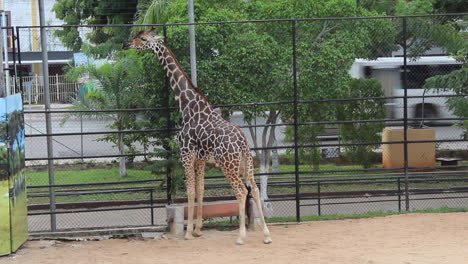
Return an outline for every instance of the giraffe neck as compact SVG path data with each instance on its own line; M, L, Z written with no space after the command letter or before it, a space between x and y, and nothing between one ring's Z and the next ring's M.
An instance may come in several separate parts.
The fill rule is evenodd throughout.
M208 115L213 114L214 110L204 95L198 88L194 86L191 80L183 70L170 48L165 45L163 41L159 41L153 48L166 72L166 74L169 79L170 85L174 92L176 101L179 103L179 109L183 116L184 121L188 121L197 114Z

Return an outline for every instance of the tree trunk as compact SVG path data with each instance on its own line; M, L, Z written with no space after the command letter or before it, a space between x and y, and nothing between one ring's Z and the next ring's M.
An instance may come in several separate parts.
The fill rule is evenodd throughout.
M260 188L261 191L260 196L262 202L262 206L265 217L271 217L273 210L271 204L264 201L268 199L267 189L268 185L268 175L262 175L261 177ZM259 171L261 173L266 173L270 172L270 166L272 162L272 151L271 149L264 149L260 150L255 150L256 156L260 163L259 166L260 166ZM276 145L275 126L265 126L261 134L261 147L268 148ZM281 112L274 110L269 112L266 122L266 125L276 124L278 117ZM259 148L258 143L256 130L250 127L249 129L255 148ZM279 171L279 166L278 162L275 162L274 165L278 167L274 169ZM273 154L274 156L276 153L276 159L278 156L276 150Z
M125 156L121 156L120 159L120 176L123 177L127 177L128 175L126 165L126 160ZM118 143L119 153L120 155L124 155L125 153L125 148L123 140L124 135L123 133L119 133L118 138Z

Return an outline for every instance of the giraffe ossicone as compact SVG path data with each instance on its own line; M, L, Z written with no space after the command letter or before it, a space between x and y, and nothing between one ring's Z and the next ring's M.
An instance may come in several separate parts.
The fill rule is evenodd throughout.
M251 188L252 195L259 211L261 225L264 235L264 243L272 243L270 233L264 219L260 198L260 193L254 179L254 165L247 139L241 129L225 120L213 108L207 99L199 89L195 87L190 79L183 70L173 53L165 43L163 37L157 35L153 28L140 33L126 44L123 48L141 50L152 50L157 56L165 70L182 114L181 130L177 137L180 146L181 160L185 172L188 198L188 219L185 239L191 239L195 236L200 236L203 223L202 216L205 166L206 162L213 162L222 169L232 188L239 203L240 233L236 243L243 245L246 237L245 220L245 208L248 191L246 186ZM193 226L195 195L197 199L197 223L194 231ZM242 180L241 175L245 177L245 186Z

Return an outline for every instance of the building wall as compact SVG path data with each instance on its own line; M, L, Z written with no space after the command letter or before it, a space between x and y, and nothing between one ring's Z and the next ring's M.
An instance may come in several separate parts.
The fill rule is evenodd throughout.
M11 12L11 26L39 26L39 15L38 11L39 9L37 0L0 0L1 4L0 9L6 10ZM27 52L30 51L40 51L40 38L39 29L35 28L22 28L20 31L21 51ZM44 0L44 5L46 25L59 25L64 24L62 20L56 18L56 16L52 9L55 2L54 0ZM48 43L49 43L48 47L50 51L63 51L67 50L61 43L59 39L54 36L52 28L47 30Z

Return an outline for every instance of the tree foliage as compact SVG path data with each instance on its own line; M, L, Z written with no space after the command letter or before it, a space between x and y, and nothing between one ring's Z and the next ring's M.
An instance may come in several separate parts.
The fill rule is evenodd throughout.
M97 81L97 88L86 95L86 100L75 105L74 108L78 110L82 109L91 110L122 109L138 107L138 97L142 95L134 91L144 84L142 81L143 64L140 57L135 53L137 52L132 50L117 53L114 61L103 65L99 67L92 65L79 68L73 68L67 73L70 77L76 79L85 74L89 74L93 79ZM100 140L112 141L117 147L121 155L125 154L124 144L127 142L127 146L131 148L132 144L122 131L129 128L136 122L138 113L132 112L117 112L112 114L97 112L91 112L89 115L96 117L112 118L114 122L110 127L116 129L120 133L116 134L109 134ZM126 160L125 157L120 157L120 173L122 177L127 176L127 172L125 164Z
M359 100L346 102L340 105L339 113L341 120L372 120L385 119L386 115L385 100L372 99ZM340 135L344 143L349 143L378 142L382 139L380 134L385 126L384 122L365 122L363 123L346 123L340 125ZM350 84L350 88L347 92L347 98L375 98L384 96L380 81L373 79L353 79ZM349 145L345 147L347 153L346 154L351 161L362 164L364 168L370 168L372 164L374 155L373 151L380 146L373 143L369 145Z
M102 1L82 0L57 0L54 5L53 10L58 18L63 20L65 24L77 25L88 24L132 24L138 5L138 0L118 1L106 0ZM89 53L97 57L106 57L110 51L120 49L122 43L129 37L130 27L100 27L88 28L66 27L54 32L62 41L67 47L74 51L79 51L83 49ZM85 34L85 39L82 38Z

